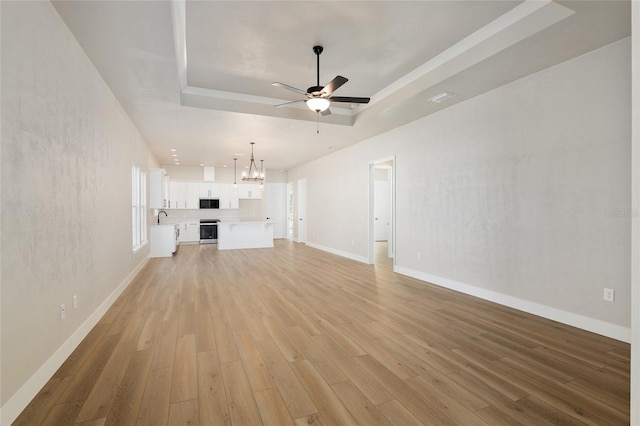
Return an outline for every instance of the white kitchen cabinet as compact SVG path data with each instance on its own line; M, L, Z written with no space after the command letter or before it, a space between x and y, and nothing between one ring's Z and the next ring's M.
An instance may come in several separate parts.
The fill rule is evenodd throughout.
M255 183L246 183L238 185L238 191L239 199L262 199L262 185Z
M185 208L186 198L186 182L173 180L170 183L170 208Z
M175 224L165 224L163 225L152 225L150 228L150 257L171 257L176 252L179 233L179 227Z
M167 208L168 206L167 188L168 178L164 169L154 168L149 169L149 208L158 209Z
M200 240L200 226L199 222L189 222L186 226L186 236L185 240L188 242L199 242Z
M231 183L220 183L219 190L220 188L219 209L238 209L239 205L238 188Z
M180 181L174 180L170 182L170 201L171 199L170 207L180 209L199 209L199 200L200 182Z
M199 200L200 182L186 182L186 209L199 209Z
M196 243L200 241L199 225L199 221L186 221L179 223L180 234L178 242L181 244L186 243Z
M220 184L212 182L201 182L199 185L199 198L220 198Z

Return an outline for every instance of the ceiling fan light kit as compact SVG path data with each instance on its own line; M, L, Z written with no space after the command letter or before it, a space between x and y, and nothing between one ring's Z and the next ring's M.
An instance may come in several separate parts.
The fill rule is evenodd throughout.
M308 100L307 99L306 103L309 108L313 111L318 112L322 112L328 109L330 105L330 101L324 98L312 98Z

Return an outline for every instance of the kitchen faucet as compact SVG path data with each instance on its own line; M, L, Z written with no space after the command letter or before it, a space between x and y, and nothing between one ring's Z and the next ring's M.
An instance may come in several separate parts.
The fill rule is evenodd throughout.
M164 213L166 218L167 217L169 216L167 215L166 211L160 211L159 210L158 215L157 223L160 224L160 213Z

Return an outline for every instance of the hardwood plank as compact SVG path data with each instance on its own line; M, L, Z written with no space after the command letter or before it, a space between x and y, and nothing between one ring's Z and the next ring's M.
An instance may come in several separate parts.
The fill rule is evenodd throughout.
M134 352L128 365L105 420L105 425L118 425L135 424L138 416L143 395L147 381L152 358L152 349Z
M166 424L168 420L170 403L171 389L172 367L168 367L151 371L148 378L140 408L137 424L139 426L154 426Z
M322 378L318 372L316 371L308 360L302 360L292 363L292 367L306 391L325 418L329 424L338 425L358 425L357 421L337 397L330 387Z
M394 397L377 381L370 375L352 358L338 358L337 364L342 370L348 378L372 403L377 405L384 402L392 400Z
M233 423L239 425L261 425L263 424L248 380L241 361L240 360L227 363L223 363L221 367L224 380L225 393L227 397L230 415Z
M389 421L363 393L359 391L357 387L347 380L346 382L338 383L331 386L332 389L355 418L359 424L370 425L392 425Z
M52 379L48 381L36 396L23 411L13 424L15 426L30 426L42 423L47 415L56 404L57 400L69 385L73 378L72 376L62 377L58 377L54 376Z
M196 399L198 394L197 381L196 339L194 334L191 334L178 337L171 390L171 402L175 403L188 400Z
M290 415L286 405L279 392L276 388L269 388L254 393L255 398L258 406L263 423L267 426L294 426L294 421Z
M211 313L207 310L205 310L196 312L196 348L197 352L210 352L216 350L216 344L214 331L212 322Z
M318 410L307 394L305 390L290 366L273 340L266 340L257 343L265 361L289 411L295 419L303 418L318 412Z
M409 386L374 358L368 355L355 358L361 366L379 382L385 386L388 390L412 412L412 414L425 424L451 424L451 420L445 413L441 413L438 406L433 404Z
M179 402L171 404L169 412L168 426L181 426L186 425L195 426L199 426L199 418L198 401L194 399Z
M152 369L159 369L173 366L175 358L176 344L178 332L178 319L172 319L174 320L163 321L160 326L158 333L158 338L155 343L153 351Z
M333 426L328 424L319 413L314 413L314 414L296 419L295 422L296 426Z
M303 356L311 362L314 367L327 383L330 384L346 381L347 378L340 368L316 345L312 339L308 336L298 327L289 327L286 331L288 337Z
M88 354L87 358L79 371L74 377L57 402L59 404L80 402L81 406L92 391L96 383L111 355L117 345L119 336L113 335L105 337L98 342L97 346Z
M197 333L196 332L196 321L195 302L182 302L179 307L179 314L178 337Z
M275 384L258 348L247 329L241 329L234 332L237 347L246 373L253 391L257 391L274 387Z
M419 426L424 425L412 413L397 400L392 400L377 406L381 413L394 425L413 426Z
M430 405L434 406L440 415L447 418L451 423L456 424L488 425L473 413L478 409L488 407L487 403L472 395L466 390L458 395L458 400L444 389L450 385L438 382L439 386L435 386L422 376L417 376L406 381L414 390L424 398L429 400Z
M51 409L44 420L40 425L47 426L71 425L73 424L78 413L82 407L82 401L77 402L58 404Z
M198 352L197 357L198 385L199 421L201 425L227 425L231 424L231 420L228 408L220 365L216 352Z
M106 416L115 397L132 355L137 345L137 341L130 340L119 343L116 347L104 368L91 392L84 403L76 419L77 423L101 418Z
M214 315L212 318L212 322L218 354L222 363L232 362L240 359L231 327L229 325L225 315Z
M161 323L162 317L162 312L155 310L150 313L147 317L144 325L139 337L137 344L136 351L143 351L150 348L154 346L157 334Z
M263 321L269 333L287 361L292 362L303 359L304 357L297 348L291 341L287 334L276 320L269 316L263 317Z

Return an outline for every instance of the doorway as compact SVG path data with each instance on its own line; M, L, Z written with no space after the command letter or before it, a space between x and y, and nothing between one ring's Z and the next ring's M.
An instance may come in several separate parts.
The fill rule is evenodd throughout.
M297 194L298 198L297 209L298 216L297 227L297 241L306 244L307 238L306 215L306 186L307 182L305 177L297 180Z
M395 156L369 163L369 264L375 264L377 259L383 260L390 259L395 266L395 228L394 224L395 212Z
M286 238L293 241L294 223L294 192L293 190L294 186L293 182L287 183L286 208L287 223L286 228Z

